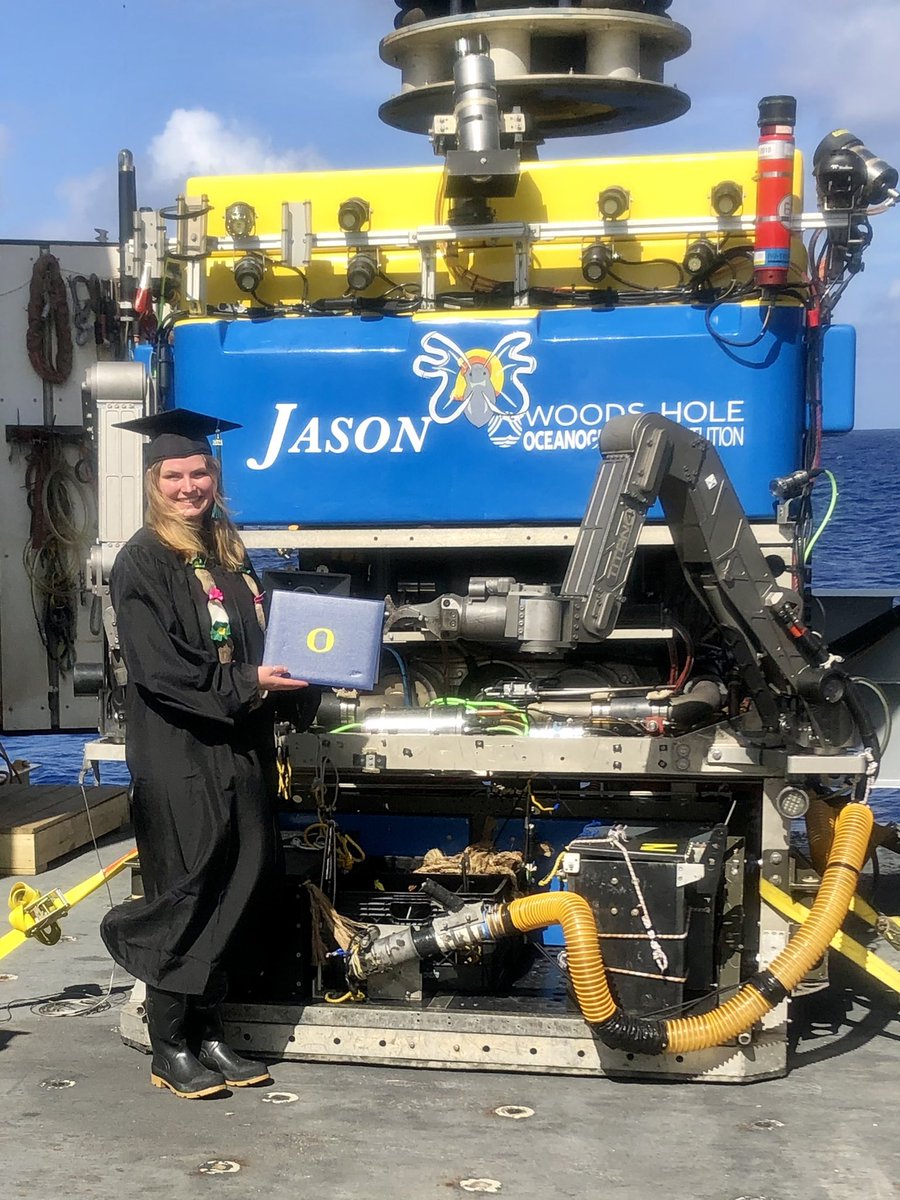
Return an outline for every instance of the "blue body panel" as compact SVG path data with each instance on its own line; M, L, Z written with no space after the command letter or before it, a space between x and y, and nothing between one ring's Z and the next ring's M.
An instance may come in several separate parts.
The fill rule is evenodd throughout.
M153 349L152 343L146 342L143 343L139 343L132 348L132 356L134 361L141 363L146 366L148 370L152 367Z
M774 515L769 480L798 467L804 420L803 312L795 307L776 308L758 344L741 348L711 337L703 308L658 305L604 310L570 309L476 317L292 317L184 322L174 327L175 404L243 423L225 438L224 454L230 503L241 524L376 525L579 521L598 467L597 438L605 421L621 413L659 412L695 429L716 445L750 517L767 519ZM760 309L722 304L709 317L720 338L749 343L760 333ZM837 338L830 371L848 350ZM846 406L835 428L844 428Z
M847 433L853 429L855 410L856 342L856 329L848 325L832 325L826 332L824 339L822 380L824 427L826 433Z

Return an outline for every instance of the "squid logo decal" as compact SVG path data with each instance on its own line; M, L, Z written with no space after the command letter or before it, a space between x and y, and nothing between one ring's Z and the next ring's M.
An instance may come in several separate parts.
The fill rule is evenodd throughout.
M535 372L537 360L525 351L532 345L532 334L522 331L506 333L492 350L476 349L465 351L444 334L433 330L422 338L421 353L413 363L414 373L421 378L438 381L429 401L429 414L437 424L449 424L464 414L469 422L479 428L486 426L490 441L499 447L514 446L521 439L523 419L530 406L530 396L521 378Z

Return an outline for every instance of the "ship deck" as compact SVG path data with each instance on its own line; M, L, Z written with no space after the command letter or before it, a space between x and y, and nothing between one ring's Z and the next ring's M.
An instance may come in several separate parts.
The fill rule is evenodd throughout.
M65 918L63 941L52 949L28 942L0 963L0 1142L3 1196L14 1200L165 1195L177 1200L224 1187L230 1195L312 1197L318 1200L421 1200L471 1192L508 1197L643 1200L662 1189L673 1200L849 1200L885 1200L900 1194L900 1161L893 1130L900 1049L897 1001L850 967L841 970L832 989L794 1002L790 1074L782 1079L739 1086L637 1082L555 1076L474 1073L288 1062L273 1065L274 1085L189 1104L150 1086L148 1059L118 1038L116 1005L128 996L129 980L116 973L108 1006L90 1015L54 1015L53 1001L106 994L112 966L96 931L108 897L101 890ZM97 857L91 848L36 878L41 889L69 887L97 870ZM900 874L883 876L880 897L889 911L898 911ZM130 848L128 838L116 833L102 840L104 863ZM128 893L127 875L110 884L115 901ZM531 1109L534 1115L502 1116L497 1109Z

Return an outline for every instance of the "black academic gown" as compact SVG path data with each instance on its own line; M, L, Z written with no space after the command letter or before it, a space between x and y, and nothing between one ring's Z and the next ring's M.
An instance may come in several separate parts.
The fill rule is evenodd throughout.
M111 573L110 590L128 677L126 758L134 783L133 816L146 902L130 902L113 909L102 922L102 937L113 958L135 977L166 991L200 995L220 972L228 945L241 921L255 920L276 867L278 850L274 806L274 752L271 711L260 703L256 665L261 662L264 640L255 612L253 595L240 573L208 567L223 596L233 636L233 662L221 665L212 637L205 593L193 570L144 528L122 548Z

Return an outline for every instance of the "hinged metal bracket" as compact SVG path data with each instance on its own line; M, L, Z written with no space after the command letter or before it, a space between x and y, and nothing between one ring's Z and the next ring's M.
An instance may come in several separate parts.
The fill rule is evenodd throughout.
M296 269L307 269L311 263L313 246L312 225L312 208L310 200L300 202L283 202L282 207L282 225L281 258L283 264Z

